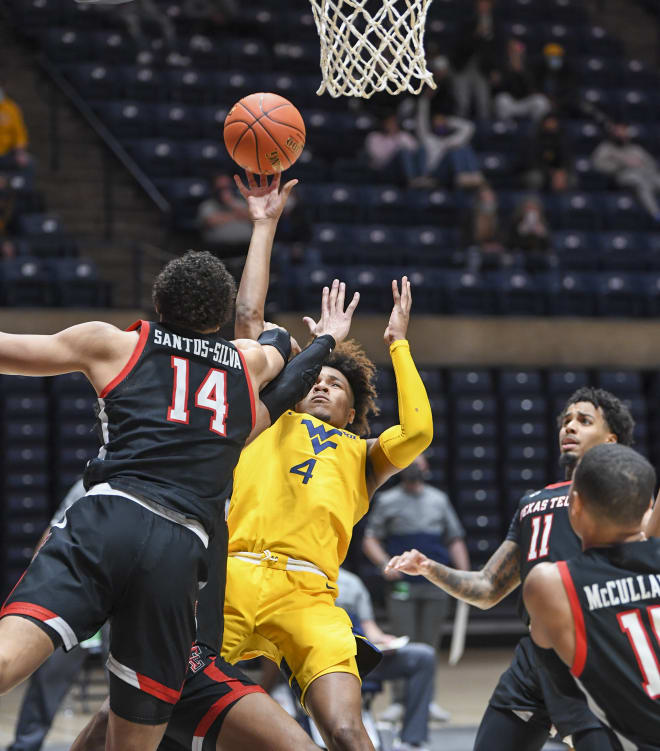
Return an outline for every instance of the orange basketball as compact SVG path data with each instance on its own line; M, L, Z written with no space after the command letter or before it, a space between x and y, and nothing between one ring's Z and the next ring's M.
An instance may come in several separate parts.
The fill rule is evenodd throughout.
M304 147L306 131L303 119L296 107L286 99L274 93L254 93L243 98L232 107L224 122L224 141L230 155L239 166L257 174L272 174L289 168L299 157Z

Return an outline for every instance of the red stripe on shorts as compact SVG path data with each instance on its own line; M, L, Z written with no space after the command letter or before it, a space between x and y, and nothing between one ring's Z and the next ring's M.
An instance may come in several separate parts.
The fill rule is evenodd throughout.
M247 686L239 683L239 687L233 688L230 692L214 703L204 716L194 731L194 736L204 738L210 727L224 709L239 699L246 695L254 693L265 693L264 689L257 685ZM207 672L208 668L203 672Z
M34 604L25 602L14 602L4 606L0 612L0 617L13 614L20 615L26 615L34 618L40 621L46 621L58 617L56 613Z
M148 677L136 672L140 690L141 690L165 702L172 704L176 704L180 697L183 686L179 690L172 689Z

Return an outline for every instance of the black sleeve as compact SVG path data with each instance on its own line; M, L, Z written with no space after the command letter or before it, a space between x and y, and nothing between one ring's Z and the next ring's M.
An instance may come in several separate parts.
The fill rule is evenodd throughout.
M520 522L519 520L520 508L517 508L511 522L505 539L516 543L520 546Z
M267 408L273 424L287 409L290 409L307 394L314 384L324 362L335 347L335 341L331 335L324 335L317 338L304 350L290 361L276 378L264 388L260 395L261 400Z

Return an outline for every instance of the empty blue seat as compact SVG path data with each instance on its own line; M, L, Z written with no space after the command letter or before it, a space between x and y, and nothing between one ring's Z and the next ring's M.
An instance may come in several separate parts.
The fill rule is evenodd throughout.
M443 273L441 280L443 291L442 297L445 307L445 312L452 314L475 315L487 315L495 312L495 304L493 296L481 277L474 273L466 271L450 271Z
M182 174L185 170L183 154L183 150L177 142L164 138L158 139L144 139L127 143L128 149L138 163L151 178L174 176Z
M633 274L619 273L603 274L595 275L595 280L597 292L597 314L601 316L616 317L638 317L644 315L645 307L643 296L643 284L640 277Z
M495 418L497 411L497 403L494 397L482 395L472 395L468 396L459 396L453 400L455 407L456 413L461 419L466 418Z
M524 463L528 462L540 466L546 463L548 456L548 451L545 441L535 441L537 442L517 443L511 444L507 446L507 455L509 463Z
M461 443L457 449L458 461L463 465L473 462L481 466L488 465L493 466L497 458L497 447L493 444L483 443L479 442L477 443Z
M406 194L406 204L401 217L408 224L429 224L447 226L455 226L458 214L457 196L451 191L447 190L436 189L431 191L408 190Z
M504 476L506 484L514 486L527 483L529 488L537 489L544 486L547 481L547 473L545 467L545 462L535 465L530 462L526 461L520 464L515 463L511 464L506 464L504 470Z
M155 120L153 127L159 135L168 138L194 139L201 136L201 125L194 108L181 104L166 104L162 105L156 105L154 111Z
M467 487L471 486L492 485L497 481L497 473L495 469L491 467L481 467L470 464L466 465L457 464L455 472L457 482L461 486Z
M231 159L223 143L216 139L199 139L185 142L181 144L182 153L184 157L184 173L193 176L199 176L210 177L222 172L233 173L236 169L236 165Z
M567 396L579 388L590 385L589 376L586 371L578 370L572 370L568 371L562 370L560 371L550 371L548 374L548 388L550 393L556 395L565 395Z
M572 272L561 272L557 274L550 272L539 275L539 287L546 290L546 303L548 312L552 315L567 316L593 316L596 311L596 289L593 274Z
M59 28L53 28L45 31L45 48L47 56L54 61L60 63L72 62L73 63L82 62L90 58L90 45L89 38L84 34L73 29Z
M122 96L123 91L122 80L116 69L109 65L94 63L87 63L68 66L65 69L65 73L79 93L84 98L91 100L113 99Z
M562 228L573 230L593 230L599 228L603 207L597 196L583 192L575 192L561 195L558 200L559 208L559 218Z
M615 101L617 105L620 117L626 121L641 122L652 122L657 114L657 110L658 100L654 93L643 90L631 90L625 89L617 92L615 96Z
M402 190L393 186L384 186L380 187L369 188L365 187L360 190L360 198L366 209L366 219L371 222L394 223L399 223L399 217L403 209L404 201L404 194Z
M541 376L539 372L535 370L531 371L515 370L502 370L499 375L499 390L503 393L510 393L533 394L542 392L542 385Z
M637 232L606 232L601 234L601 245L602 249L601 264L605 270L628 270L633 271L646 269L649 263L649 251L646 234Z
M495 300L497 312L506 315L523 315L527 314L538 315L544 313L544 299L537 289L534 279L531 275L521 270L488 272L486 278L487 283L491 290Z
M0 277L3 289L3 301L5 305L14 306L47 306L53 304L53 292L50 282L50 275L45 263L35 258L27 259L5 260L0 267Z
M146 66L130 65L117 68L117 73L121 78L122 94L123 99L152 102L166 99L168 91L165 74L153 67Z
M635 395L642 392L642 378L639 371L607 370L602 370L597 373L598 386L612 392L618 396L627 395Z
M171 99L181 103L202 104L213 103L215 95L212 76L204 71L191 68L171 71L167 74L166 83Z
M596 25L596 26L586 26L580 36L579 44L581 49L587 54L606 57L616 57L620 55L622 51L621 43L617 40L610 36L604 28Z
M544 396L524 395L519 396L507 396L504 400L504 405L505 413L508 417L519 420L524 419L538 419L544 416L547 408L547 404Z
M530 415L529 417L524 417L519 414L516 418L507 416L504 423L504 434L508 440L515 441L533 442L537 443L546 441L546 422L539 416Z
M112 102L94 102L94 108L105 122L110 130L120 139L126 139L152 136L154 131L153 124L153 113L151 105L138 101L116 101Z
M489 370L471 369L456 369L449 371L448 378L448 385L450 393L475 393L482 395L491 393L493 388L492 375Z
M464 512L486 512L498 510L500 505L500 496L498 487L485 485L477 488L459 488L458 493L451 498L453 502L459 511Z
M66 307L109 307L110 303L109 294L109 286L99 279L97 268L93 261L82 259L59 259L49 265L54 282L56 300L59 305Z
M136 59L137 49L135 41L129 36L118 30L94 31L90 36L90 41L96 57L100 60L107 63L131 63Z
M614 194L606 194L602 197L604 226L613 230L627 230L638 231L653 226L648 214L633 195L624 193L616 193Z
M478 442L495 440L498 434L497 427L495 420L488 418L480 420L477 417L472 420L462 418L456 422L455 431L457 437L460 442L467 441Z

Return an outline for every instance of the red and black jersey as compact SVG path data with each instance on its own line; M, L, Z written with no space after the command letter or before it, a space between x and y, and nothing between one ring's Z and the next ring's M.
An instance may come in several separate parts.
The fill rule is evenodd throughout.
M511 522L506 539L517 543L520 549L521 583L524 583L526 577L536 564L542 562L553 562L573 557L581 552L581 543L571 527L568 514L568 509L570 481L547 486L545 489L528 493L522 498ZM519 591L519 612L525 623L530 622L522 601L522 586Z
M212 529L214 519L224 501L223 491L230 481L241 450L254 424L255 412L254 397L242 354L233 344L216 335L187 331L168 324L139 321L128 330L139 330L139 340L127 365L102 391L98 400L98 425L102 443L98 457L90 461L85 472L85 487L108 482L115 488L155 502L202 523L208 531Z
M571 671L611 727L620 735L624 749L660 749L660 539L651 539L643 542L627 543L608 548L592 548L558 565L571 606L575 625L576 645L575 656Z

